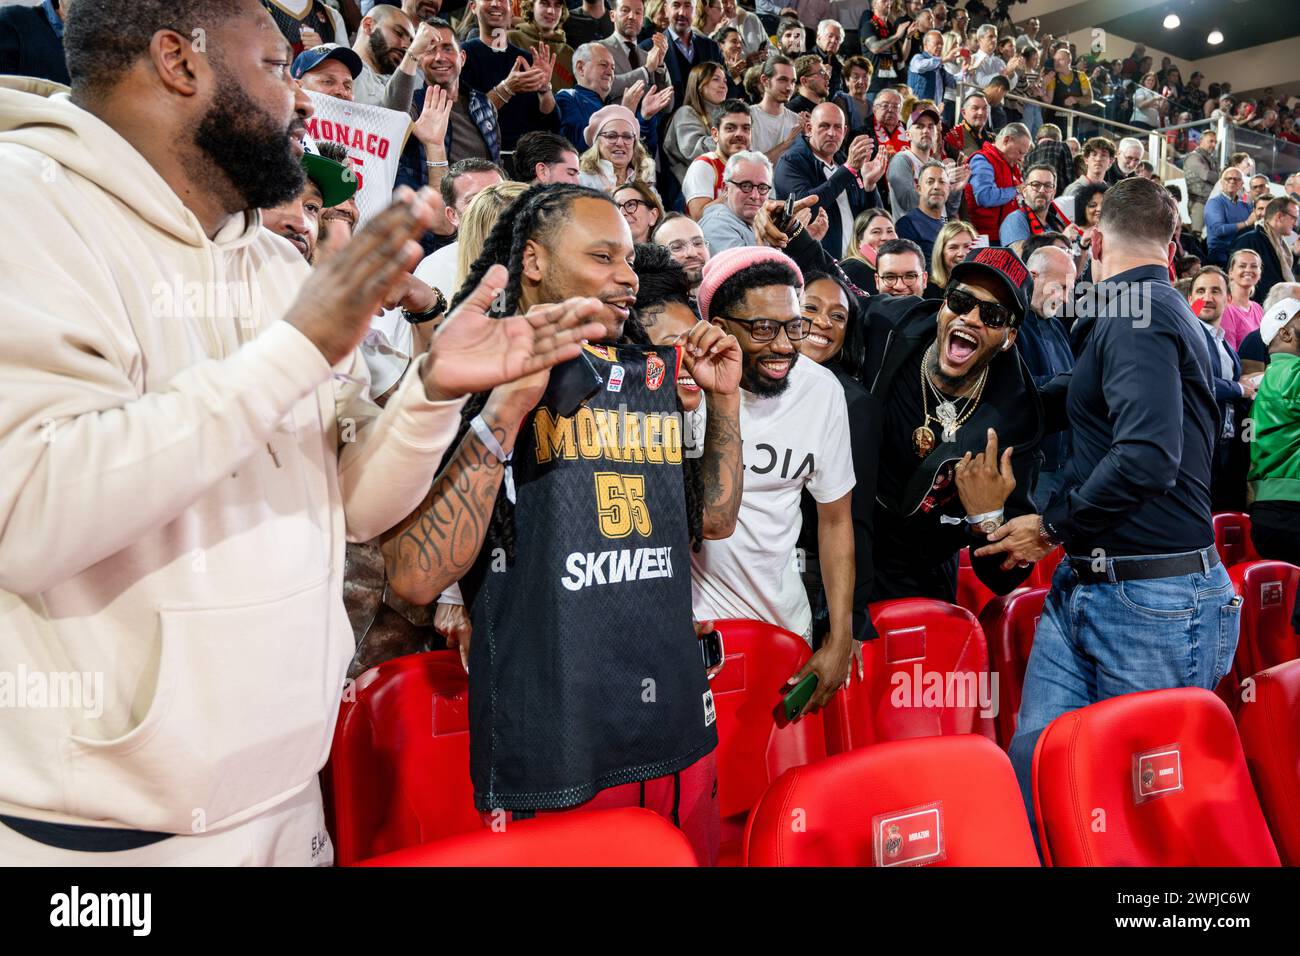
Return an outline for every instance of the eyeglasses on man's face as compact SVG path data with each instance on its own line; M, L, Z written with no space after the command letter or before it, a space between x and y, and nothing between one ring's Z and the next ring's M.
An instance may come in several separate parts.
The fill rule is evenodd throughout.
M1025 181L1025 188L1037 191L1044 191L1054 189L1054 182L1044 181Z
M768 342L776 339L780 329L784 328L787 336L791 342L802 340L810 333L813 320L806 318L799 318L783 322L768 318L742 319L720 314L719 318L746 326L750 337L756 343Z
M770 192L773 186L763 183L756 183L748 181L728 181L734 186L743 193L747 194L755 192L761 197L766 197Z
M919 281L922 273L913 271L904 273L880 273L878 276L878 282L883 285L913 284Z
M688 240L683 239L674 241L668 244L666 248L675 257L679 256L685 253L689 250L703 252L707 250L707 241L702 237L698 237Z

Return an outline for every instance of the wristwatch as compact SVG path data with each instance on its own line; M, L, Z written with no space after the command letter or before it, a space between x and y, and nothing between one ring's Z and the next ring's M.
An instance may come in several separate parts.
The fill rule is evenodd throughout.
M1040 513L1039 518L1038 534L1041 540L1049 546L1054 548L1061 543L1049 530L1044 518Z
M426 311L419 313L413 313L406 309L402 309L402 315L405 321L413 325L422 324L433 320L444 314L447 308L447 301L439 289L430 287L435 297L434 304Z
M1004 519L1004 512L1002 508L998 510L965 517L968 526L986 536L990 534L1002 524Z

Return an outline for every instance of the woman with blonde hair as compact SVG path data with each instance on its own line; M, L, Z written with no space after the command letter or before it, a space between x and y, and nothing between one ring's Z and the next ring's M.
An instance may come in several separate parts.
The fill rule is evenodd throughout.
M962 220L949 220L941 229L935 239L930 267L930 284L924 292L925 298L942 298L953 267L965 258L973 246L978 235L973 225Z
M881 208L872 208L859 213L853 224L853 241L851 251L839 264L850 280L861 289L871 294L878 294L875 273L876 265L876 251L882 243L897 237L892 218L888 212Z
M656 173L654 161L641 141L639 122L633 112L620 104L610 104L596 111L588 122L584 136L590 147L579 158L579 184L605 192L609 192L629 181L654 182Z
M665 134L663 148L673 173L679 182L683 180L690 164L694 159L715 149L717 145L710 133L727 94L728 87L725 67L711 60L692 67L685 84L683 106L675 111Z
M1228 343L1234 349L1239 349L1246 336L1260 327L1264 312L1262 306L1252 298L1262 273L1262 259L1254 249L1241 248L1233 252L1228 263L1226 283L1228 287L1229 301L1223 308L1220 323Z
M714 31L722 22L725 17L721 0L695 0L695 10L692 24L695 31L705 36L711 36Z
M481 253L489 232L505 210L528 188L529 184L515 181L501 181L485 188L472 199L461 219L457 234L457 255L456 286L458 290L473 263ZM449 301L455 294L446 296Z
M666 0L649 0L645 5L644 14L647 26L643 27L643 30L638 39L642 40L657 32L662 32L668 28L669 16L667 9Z

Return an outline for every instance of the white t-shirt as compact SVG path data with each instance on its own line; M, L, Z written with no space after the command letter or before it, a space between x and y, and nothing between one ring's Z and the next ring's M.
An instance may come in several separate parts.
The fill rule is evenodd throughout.
M751 134L751 151L767 152L784 142L796 128L801 127L801 121L798 115L787 108L783 107L780 116L771 116L758 105L750 110L752 127Z
M808 598L794 557L801 526L800 497L805 486L820 504L842 498L855 484L844 390L832 373L805 357L792 365L790 385L783 395L764 399L742 389L740 417L744 464L744 486L736 528L729 538L704 541L700 553L692 555L693 607L695 620L746 618L768 621L809 639L812 619Z
M846 188L839 193L835 201L837 210L840 220L840 234L844 248L840 250L839 256L847 255L853 239L853 227L854 217ZM824 177L829 180L838 168L838 165L830 165L819 160Z
M684 201L688 201L698 198L716 199L719 193L715 188L717 181L717 174L714 166L701 157L693 160L688 167L687 172L682 182L682 189Z
M458 257L458 241L441 247L422 260L414 272L414 276L442 293L449 303L457 292L456 285Z

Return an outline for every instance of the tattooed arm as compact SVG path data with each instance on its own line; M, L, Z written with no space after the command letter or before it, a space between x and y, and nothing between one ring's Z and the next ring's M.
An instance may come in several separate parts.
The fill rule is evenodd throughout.
M743 487L743 471L739 413L739 386L741 371L741 349L735 337L702 320L689 332L683 345L683 363L707 396L707 423L701 462L703 485L703 532L706 539L727 538L735 528Z
M387 576L394 592L405 601L421 606L433 603L446 587L459 580L467 572L480 551L505 471L503 466L472 429L467 432L418 509L383 536L381 543ZM513 449L518 430L525 416L536 406L548 382L548 372L540 372L493 390L481 414L484 421L507 455Z

